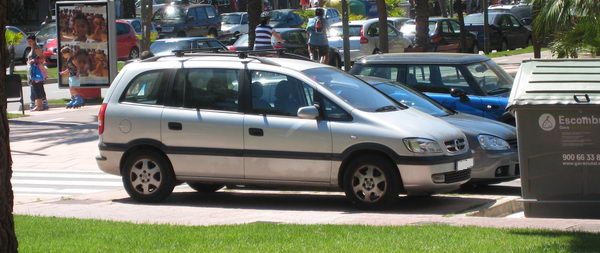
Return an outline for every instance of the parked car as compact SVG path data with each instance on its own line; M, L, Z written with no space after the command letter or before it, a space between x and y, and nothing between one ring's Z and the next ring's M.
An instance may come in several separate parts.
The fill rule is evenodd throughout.
M52 40L57 38L57 27L55 22L48 22L40 28L40 30L35 34L36 36L36 40L38 45L43 46Z
M216 38L198 37L191 37L187 38L180 38L162 39L158 40L151 44L150 50L155 56L168 55L173 54L172 51L175 50L194 49L207 48L217 48L224 51L227 51L227 48L220 42Z
M410 18L400 17L388 17L387 19L389 24L393 26L396 30L401 31L402 27L407 21L411 20Z
M120 20L116 20L117 50L117 59L135 59L139 57L140 53L140 48L139 41L137 37L134 29L128 22Z
M276 39L272 36L272 44L275 49L286 49L286 53L287 52L303 56L309 58L309 55L307 43L307 39L306 30L299 28L276 28L275 31L279 33L285 41L285 43L278 43ZM233 45L226 47L231 51L244 51L248 50L248 34L243 34L236 41ZM329 65L340 67L341 65L341 61L337 53L337 50L333 48L329 48L330 52Z
M521 4L504 5L502 4L492 5L488 7L489 12L501 12L513 14L516 17L525 25L531 25L532 19L532 5L529 3L519 3Z
M52 39L48 42L42 47L42 52L45 58L46 62L45 61L46 66L51 67L57 66L58 56L58 41L55 37L54 39Z
M379 24L377 19L372 19L368 20L349 21L349 25L350 55L351 61L354 61L357 57L380 53L379 44ZM400 53L411 44L410 41L403 37L403 34L396 30L395 28L388 24L388 33L389 53ZM328 40L330 48L336 48L341 61L343 62L343 32L342 23L341 22L332 25L328 32Z
M136 19L120 19L127 22L133 27L137 37L141 42L142 38L142 23L140 19L134 18ZM154 41L159 38L158 37L158 33L154 25L155 24L151 24L151 28L150 41Z
M208 36L217 38L219 36L220 26L220 17L215 10L214 6L205 4L195 4L191 5L173 5L165 6L158 10L153 17L153 20L159 33L159 38L172 37L206 37Z
M232 13L225 13L221 14L221 31L223 36L231 35L236 36L234 35L248 33L248 16L246 12L234 12Z
M153 14L158 10L163 7L171 4L172 1L170 0L151 0L152 6L152 14ZM139 17L141 17L141 4L142 0L137 0L135 3L136 11L136 15Z
M513 78L486 56L469 54L435 53L405 53L403 54L391 54L368 56L358 59L350 72L351 74L374 76L388 79L402 83L421 91L445 106L458 111L496 120L514 125L514 117L505 110L513 82Z
M520 170L518 157L516 127L500 122L477 116L458 112L444 106L418 91L406 85L386 79L369 76L357 76L361 79L398 102L444 120L463 131L474 154L474 165L472 169L471 180L469 183L476 184L487 184L498 183L513 180L519 178L520 174Z
M435 52L451 52L460 53L462 49L460 35L461 32L459 23L455 20L450 18L429 18L428 25L429 23L429 38ZM405 38L409 39L414 46L416 37L416 24L415 20L409 20L403 25L401 31ZM477 39L473 34L466 32L466 47L471 53L478 54L480 48L478 44Z
M488 14L489 26L490 48L500 51L511 50L517 48L524 48L531 45L531 29L525 27L513 14L498 12L491 12ZM484 15L481 13L469 14L464 18L465 28L469 31L477 34L478 43L483 47L484 43Z
M359 207L377 208L394 202L401 191L411 195L428 194L453 190L469 180L473 159L466 137L460 130L440 119L395 102L357 78L336 68L308 61L278 58L191 55L167 56L125 65L107 92L99 113L99 155L96 159L102 172L123 176L124 188L133 199L145 202L156 202L168 198L177 182L185 182L199 192L214 192L226 185L277 186L343 190L348 198Z
M295 12L298 10L292 9L279 9L270 11L271 18L268 24L274 28L300 28L306 22L300 15Z
M336 8L327 8L323 7L324 13L323 17L325 18L327 26L331 26L331 25L336 23L341 22L341 16ZM308 22L309 26L310 25L315 22L315 18L310 18ZM307 9L310 10L314 11L318 8L311 8Z
M28 46L27 39L27 34L17 27L13 26L6 26L5 28L10 31L17 34L20 34L22 38L19 43L14 45L15 57L14 61L19 60L23 60L21 61L26 62L27 58L27 54L28 55L30 51L30 47Z

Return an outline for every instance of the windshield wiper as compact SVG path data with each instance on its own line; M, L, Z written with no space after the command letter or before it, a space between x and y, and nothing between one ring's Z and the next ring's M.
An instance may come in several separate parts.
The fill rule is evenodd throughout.
M376 112L380 112L395 111L397 110L397 107L395 106L384 106L382 107L381 107L375 110Z
M506 88L500 87L502 88L498 88L488 91L487 93L490 95L503 93L511 90L509 89L511 88Z

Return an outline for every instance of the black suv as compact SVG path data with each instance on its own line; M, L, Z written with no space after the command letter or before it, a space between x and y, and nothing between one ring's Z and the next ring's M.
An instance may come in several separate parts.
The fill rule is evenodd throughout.
M193 5L172 5L164 6L155 13L152 20L159 34L159 38L172 37L194 37L203 36L218 37L220 29L220 17L213 6L206 4L195 4Z

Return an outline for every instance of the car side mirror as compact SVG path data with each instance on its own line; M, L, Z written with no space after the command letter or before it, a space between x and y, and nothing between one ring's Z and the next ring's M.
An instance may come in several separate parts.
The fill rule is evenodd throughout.
M303 107L300 107L297 112L298 117L304 119L317 119L319 116L319 111L317 107L315 106L307 106Z
M462 102L466 102L470 100L465 91L459 88L452 88L450 94L452 97L456 97L460 98L461 103Z

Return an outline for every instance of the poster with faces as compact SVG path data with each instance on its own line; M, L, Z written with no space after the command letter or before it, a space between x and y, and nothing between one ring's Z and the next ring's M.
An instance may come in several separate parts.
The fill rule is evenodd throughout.
M102 86L106 87L110 84L109 77L109 42L107 4L104 2L80 2L78 3L71 2L65 3L57 4L57 21L58 43L57 51L59 71L59 87L66 87L73 86L78 87L98 87Z

